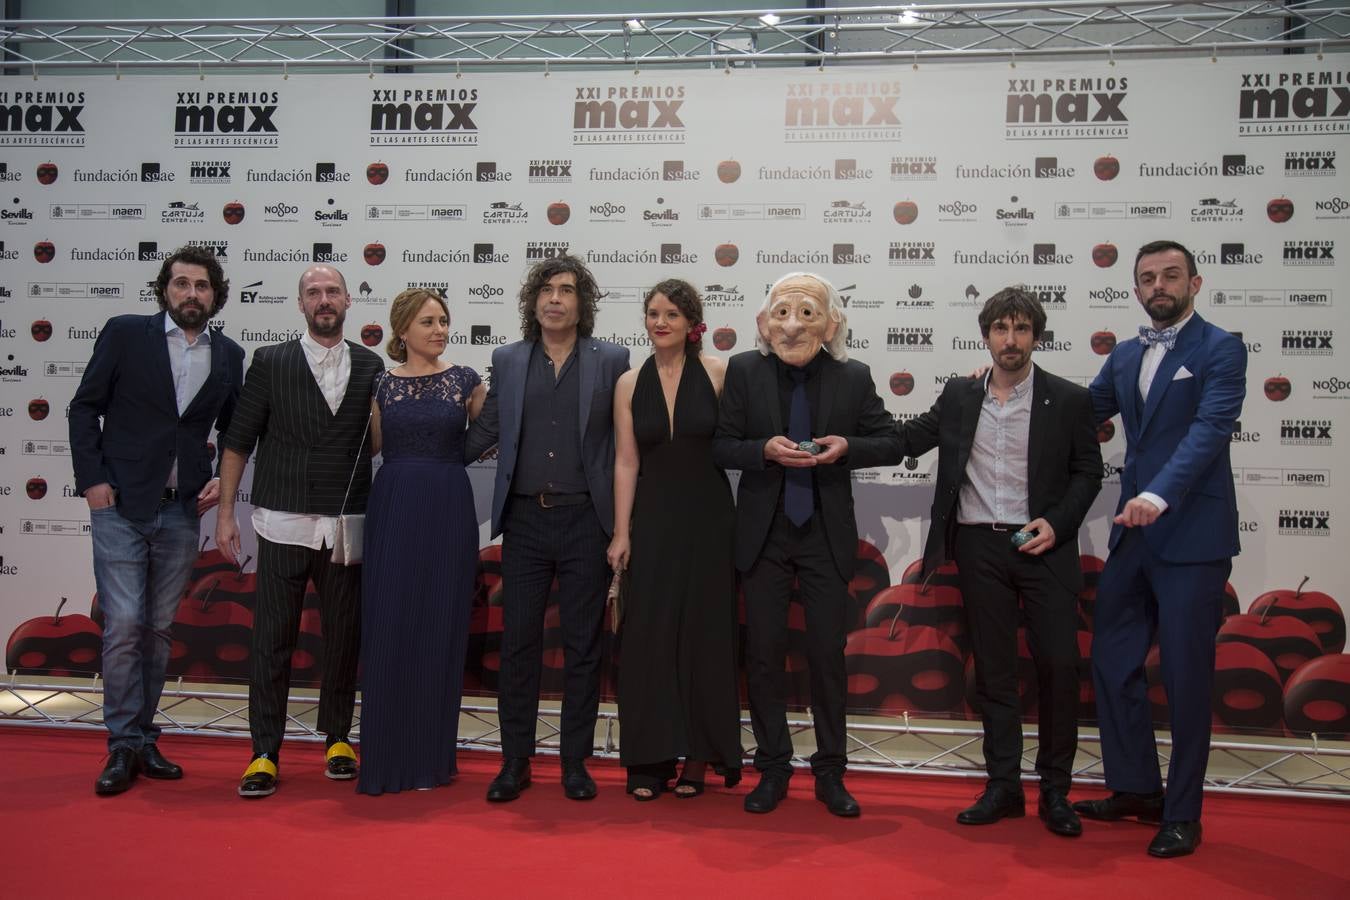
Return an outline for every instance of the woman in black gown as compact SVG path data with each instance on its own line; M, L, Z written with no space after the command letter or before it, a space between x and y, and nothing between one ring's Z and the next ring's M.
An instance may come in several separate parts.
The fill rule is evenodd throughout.
M654 353L639 369L626 372L616 386L614 416L616 441L614 537L607 554L612 568L629 570L629 584L620 637L618 693L621 761L628 771L627 790L639 800L654 800L674 776L677 759L685 762L674 792L680 798L702 794L707 764L713 764L730 786L738 782L742 755L736 654L737 616L732 555L734 511L727 475L712 463L711 448L725 367L721 360L701 355L702 313L698 292L686 282L673 278L657 285L644 298L645 325Z
M456 773L456 747L471 598L477 559L478 528L470 485L462 461L466 425L480 410L486 393L474 369L449 364L440 359L449 339L449 313L444 299L432 291L411 288L393 300L388 356L402 363L375 382L370 433L384 460L373 483L367 510L363 573L361 664L362 672L361 766L357 790L369 794L431 788L448 782Z

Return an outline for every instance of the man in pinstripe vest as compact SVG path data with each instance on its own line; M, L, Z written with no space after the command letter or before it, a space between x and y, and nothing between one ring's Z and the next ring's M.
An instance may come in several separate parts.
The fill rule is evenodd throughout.
M324 660L317 728L327 736L326 776L340 781L356 777L356 757L348 737L353 715L360 636L360 568L330 563L338 514L364 512L372 474L366 438L372 383L384 367L379 355L343 339L344 318L351 302L343 275L330 265L314 265L300 277L298 303L309 328L301 338L255 350L236 413L222 444L221 497L215 533L218 546L229 559L237 559L241 547L233 503L247 459L257 446L252 490L253 522L258 544L257 593L250 664L249 715L254 754L237 791L244 798L266 797L276 791L280 745L284 734L291 665L308 580L318 588L324 645Z

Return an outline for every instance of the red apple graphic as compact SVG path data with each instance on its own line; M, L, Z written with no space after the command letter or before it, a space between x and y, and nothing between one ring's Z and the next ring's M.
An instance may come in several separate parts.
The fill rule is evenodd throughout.
M31 335L34 340L40 342L45 342L51 338L53 331L52 323L48 320L44 319L39 319L32 322L30 329Z
M966 622L961 592L956 586L936 583L904 583L890 586L876 594L865 609L865 626L871 628L887 627L893 632L908 626L926 625L943 632L960 647L967 647Z
M1093 333L1090 340L1090 345L1093 352L1098 355L1108 355L1115 348L1117 341L1115 334L1108 330L1102 330Z
M735 331L732 327L723 326L714 330L713 337L713 344L716 349L720 351L727 351L731 349L736 345L737 336Z
M368 265L377 266L383 263L386 257L386 249L384 245L380 243L370 243L364 246L363 254L363 258Z
M1295 590L1281 589L1260 594L1251 604L1249 613L1276 616L1293 616L1307 623L1318 635L1324 653L1333 654L1341 653L1345 647L1347 632L1346 617L1336 600L1323 592L1302 590L1310 578L1306 575Z
M91 619L82 615L61 615L61 610L68 598L62 597L55 614L31 619L20 624L11 635L6 645L5 666L8 671L20 673L61 676L94 675L101 671L102 634Z
M911 224L917 219L919 211L916 203L911 200L904 200L896 203L893 208L893 215L895 220L898 224L905 225Z
M50 409L49 402L41 397L29 401L28 412L32 420L37 421L42 421L48 416Z
M1276 665L1259 649L1242 641L1219 642L1216 648L1212 711L1219 723L1230 728L1255 729L1278 728L1283 713L1282 682Z
M1320 738L1343 741L1350 737L1350 655L1342 653L1322 656L1305 663L1286 682L1284 692L1284 716L1286 725L1292 732L1304 736L1315 732Z
M845 647L848 701L851 708L874 710L883 714L895 714L910 711L950 712L961 707L964 694L964 665L961 650L945 633L933 627L906 625L893 632L889 626L859 629L848 635Z
M32 477L27 480L26 487L26 493L29 498L34 500L38 500L42 499L46 496L48 488L46 480L40 477Z
M365 346L372 347L380 343L383 338L383 330L381 325L377 323L369 323L361 328L360 335L362 342Z
M739 251L736 245L729 243L724 243L718 245L715 249L714 258L718 265L724 267L729 267L733 265L738 261L739 255Z
M1246 613L1228 617L1220 627L1216 640L1220 644L1229 641L1238 641L1252 645L1263 652L1274 664L1283 683L1302 663L1322 655L1322 644L1310 625L1294 616L1271 616L1269 607L1261 614Z
M39 183L43 185L49 185L55 182L58 178L59 170L56 164L52 162L45 162L38 165L36 171L36 177Z
M889 382L891 391L898 396L905 396L911 393L914 387L914 378L912 374L906 371L893 373L890 377Z
M889 565L883 553L872 543L860 538L855 555L854 573L848 584L848 591L850 598L847 627L851 629L864 626L866 610L877 594L891 585Z
M1266 378L1264 385L1264 394L1270 401L1279 402L1287 399L1292 394L1292 386L1289 379L1281 375Z
M1114 265L1118 259L1118 249L1114 244L1108 243L1099 243L1093 247L1092 254L1092 259L1095 265L1100 268L1108 268Z
M40 241L35 243L34 248L34 257L38 263L46 264L51 262L55 256L55 249L54 244L50 241Z
M388 180L389 174L389 168L387 164L383 162L375 162L367 165L366 174L368 182L372 185L382 185Z
M1119 161L1114 156L1106 155L1097 158L1094 162L1093 170L1095 175L1099 180L1108 181L1115 179L1119 173L1120 169Z
M734 160L723 160L717 164L717 177L723 183L728 184L736 182L741 177L741 167L740 163Z
M556 201L549 204L546 215L548 221L554 225L564 225L570 218L570 205L563 201Z
M227 224L236 225L243 221L245 217L245 207L240 201L231 201L224 205L222 212L223 219Z
M1284 197L1269 200L1266 206L1266 212L1270 221L1276 223L1283 223L1288 221L1293 217L1295 208L1292 200Z

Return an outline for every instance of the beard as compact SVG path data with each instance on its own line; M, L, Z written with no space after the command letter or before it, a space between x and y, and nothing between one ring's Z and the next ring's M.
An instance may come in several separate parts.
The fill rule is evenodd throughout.
M165 304L165 312L173 322L183 330L200 330L210 318L214 311L209 311L195 301L188 301L176 307Z
M307 324L312 334L321 337L330 337L342 335L345 319L345 310L333 307L322 307L311 314L306 315ZM320 316L332 316L330 321L320 321Z
M1006 351L998 354L995 360L996 365L1002 370L1008 372L1015 372L1019 371L1026 366L1029 360L1029 354L1018 351Z
M1163 293L1154 294L1144 305L1146 310L1153 322L1165 325L1173 324L1185 315L1192 308L1193 296L1189 293L1183 293L1180 298Z

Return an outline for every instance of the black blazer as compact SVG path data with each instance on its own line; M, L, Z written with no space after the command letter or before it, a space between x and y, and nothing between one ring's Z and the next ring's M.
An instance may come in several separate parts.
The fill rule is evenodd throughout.
M223 446L248 457L257 445L250 503L269 510L322 515L364 512L371 479L369 436L362 440L369 420L372 384L385 367L379 355L347 340L352 367L346 392L336 415L331 412L314 378L299 339L260 348L254 351L233 421L222 439ZM352 480L345 508L342 501Z
M178 486L183 507L196 516L196 497L213 472L208 441L213 424L221 433L228 428L241 387L243 348L217 330L210 333L211 369L206 381L180 418L165 334L165 313L147 316L125 315L111 318L101 331L70 407L69 424L72 460L78 494L106 481L117 490L116 505L124 516L135 521L152 519L160 503L174 460L178 460Z
M1104 470L1092 415L1091 401L1087 389L1050 374L1038 366L1033 369L1033 392L1028 451L1029 512L1031 519L1044 517L1055 531L1056 547L1042 556L1052 566L1065 586L1076 589L1082 584L1075 537L1099 490ZM952 557L958 503L985 393L985 379L955 378L948 382L932 409L915 418L895 425L904 455L917 456L939 447L938 473L929 533L925 544L923 572L924 578Z
M738 486L735 564L742 572L752 568L767 538L783 490L783 467L766 462L762 450L769 437L787 434L780 406L776 359L753 349L730 358L724 385L718 426L713 443L713 460L718 466L743 472ZM896 455L893 420L878 396L868 366L853 360L842 362L826 356L819 371L819 407L813 412L813 435L840 435L849 441L848 455L837 464L814 467L818 513L824 526L837 571L846 581L852 577L857 553L857 534L850 471L884 464Z

